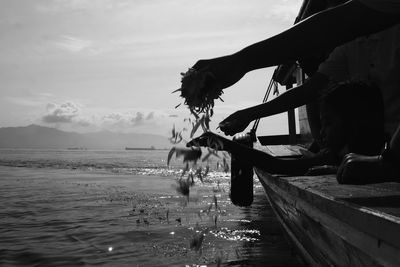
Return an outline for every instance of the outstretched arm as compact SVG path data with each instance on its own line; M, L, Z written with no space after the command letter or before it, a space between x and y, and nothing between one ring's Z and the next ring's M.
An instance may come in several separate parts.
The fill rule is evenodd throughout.
M319 95L320 90L325 87L329 80L327 76L317 72L314 76L301 85L297 87L287 91L274 99L268 102L255 106L235 112L220 123L221 130L227 135L233 135L246 129L250 122L259 118L265 117L281 113L308 103L316 99Z
M399 15L387 14L372 9L359 2L361 1L353 0L338 6L312 16L287 30L273 37L250 46L237 53L238 57L243 59L247 68L246 72L256 69L270 66L309 55L321 49L332 48L361 36L377 32L389 27L400 22Z
M263 41L253 44L234 54L212 59L198 61L193 67L194 69L211 71L214 75L216 79L216 86L222 89L226 88L234 84L238 81L248 72L257 69L275 65L302 58L309 56L320 50L325 51L329 48L332 48L363 35L374 33L383 30L400 22L400 15L386 13L374 10L368 7L357 0L351 0L343 4L319 13L312 16L281 33Z
M227 151L242 161L254 166L272 173L295 175L304 175L310 167L328 164L335 164L335 159L331 157L331 155L327 154L320 157L293 159L280 159L262 151L258 150L252 148L230 140L210 132L207 132L202 135L194 139L187 144L188 147L193 146L206 146Z

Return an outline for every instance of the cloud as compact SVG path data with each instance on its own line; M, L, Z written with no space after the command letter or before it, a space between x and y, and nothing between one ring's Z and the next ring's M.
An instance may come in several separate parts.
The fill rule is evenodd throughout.
M44 114L35 120L38 123L47 124L62 130L69 131L75 131L85 133L87 132L108 131L130 133L130 132L141 133L157 133L168 136L173 125L180 129L187 126L183 119L188 115L186 111L182 112L174 110L174 114L157 109L133 109L114 111L109 109L89 107L81 105L73 101L60 102L62 103L50 102L46 105L46 110Z
M74 121L72 120L80 114L80 110L76 104L69 102L67 102L60 105L53 103L49 103L46 108L47 114L42 117L42 121L46 123L70 123Z
M141 124L143 122L144 118L144 117L143 113L139 112L138 113L137 111L136 116L132 117L131 122L135 125Z
M102 126L106 126L108 128L112 127L128 129L134 127L142 125L146 122L148 122L154 119L155 119L155 114L154 112L150 112L146 114L142 112L137 112L133 115L132 112L126 112L124 113L113 113L107 114L102 117L99 122Z
M146 120L150 120L154 118L154 112L150 112L146 117Z
M92 47L92 41L88 40L84 40L73 36L67 35L62 35L58 40L53 42L59 49L66 50L70 52L79 52Z
M120 121L124 119L124 116L122 114L118 113L111 113L106 115L105 114L102 118L102 121L105 122L115 122Z
M109 112L109 110L84 108L73 102L69 101L62 103L57 103L51 102L46 105L46 111L44 115L40 117L40 122L47 124L52 124L65 130L76 130L84 132L90 131L105 130L120 132L130 132L134 131L145 132L152 132L157 125L165 120L165 114L159 111L149 110L134 110L118 112Z

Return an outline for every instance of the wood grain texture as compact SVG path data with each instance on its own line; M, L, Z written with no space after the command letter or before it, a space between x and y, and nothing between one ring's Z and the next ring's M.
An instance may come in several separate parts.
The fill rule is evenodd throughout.
M257 174L264 188L277 216L311 266L400 266L400 222L399 213L400 185L396 183L388 183L359 186L339 185L333 175L328 176L298 177L284 177L274 176L256 168Z

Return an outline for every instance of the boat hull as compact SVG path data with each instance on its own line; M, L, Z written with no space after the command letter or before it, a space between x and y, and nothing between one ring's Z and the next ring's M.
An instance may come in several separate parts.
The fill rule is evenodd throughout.
M338 185L334 176L312 177L280 177L272 175L259 169L254 169L263 186L272 207L280 222L306 262L311 266L400 266L400 221L397 216L356 204L350 200L353 193L358 200L360 195L366 194L374 187L365 187L361 190L355 187ZM379 192L384 198L386 193L393 197L394 190L389 192Z

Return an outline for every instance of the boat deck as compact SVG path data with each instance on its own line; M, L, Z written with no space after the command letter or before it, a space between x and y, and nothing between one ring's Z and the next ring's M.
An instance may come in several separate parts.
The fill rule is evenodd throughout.
M362 207L370 209L376 213L380 213L384 216L392 216L400 222L400 183L381 183L365 185L342 185L338 184L334 175L324 176L282 177L280 178L301 190L306 190L325 197L338 201L342 201L351 204L355 207Z
M335 175L285 177L287 176L272 175L260 169L255 169L257 174L267 194L269 200L278 218L288 233L310 265L315 266L321 265L326 266L400 266L400 183L384 183L364 185L341 185L337 183ZM285 154L297 154L298 150L291 148ZM279 154L282 155L282 148L278 148Z

